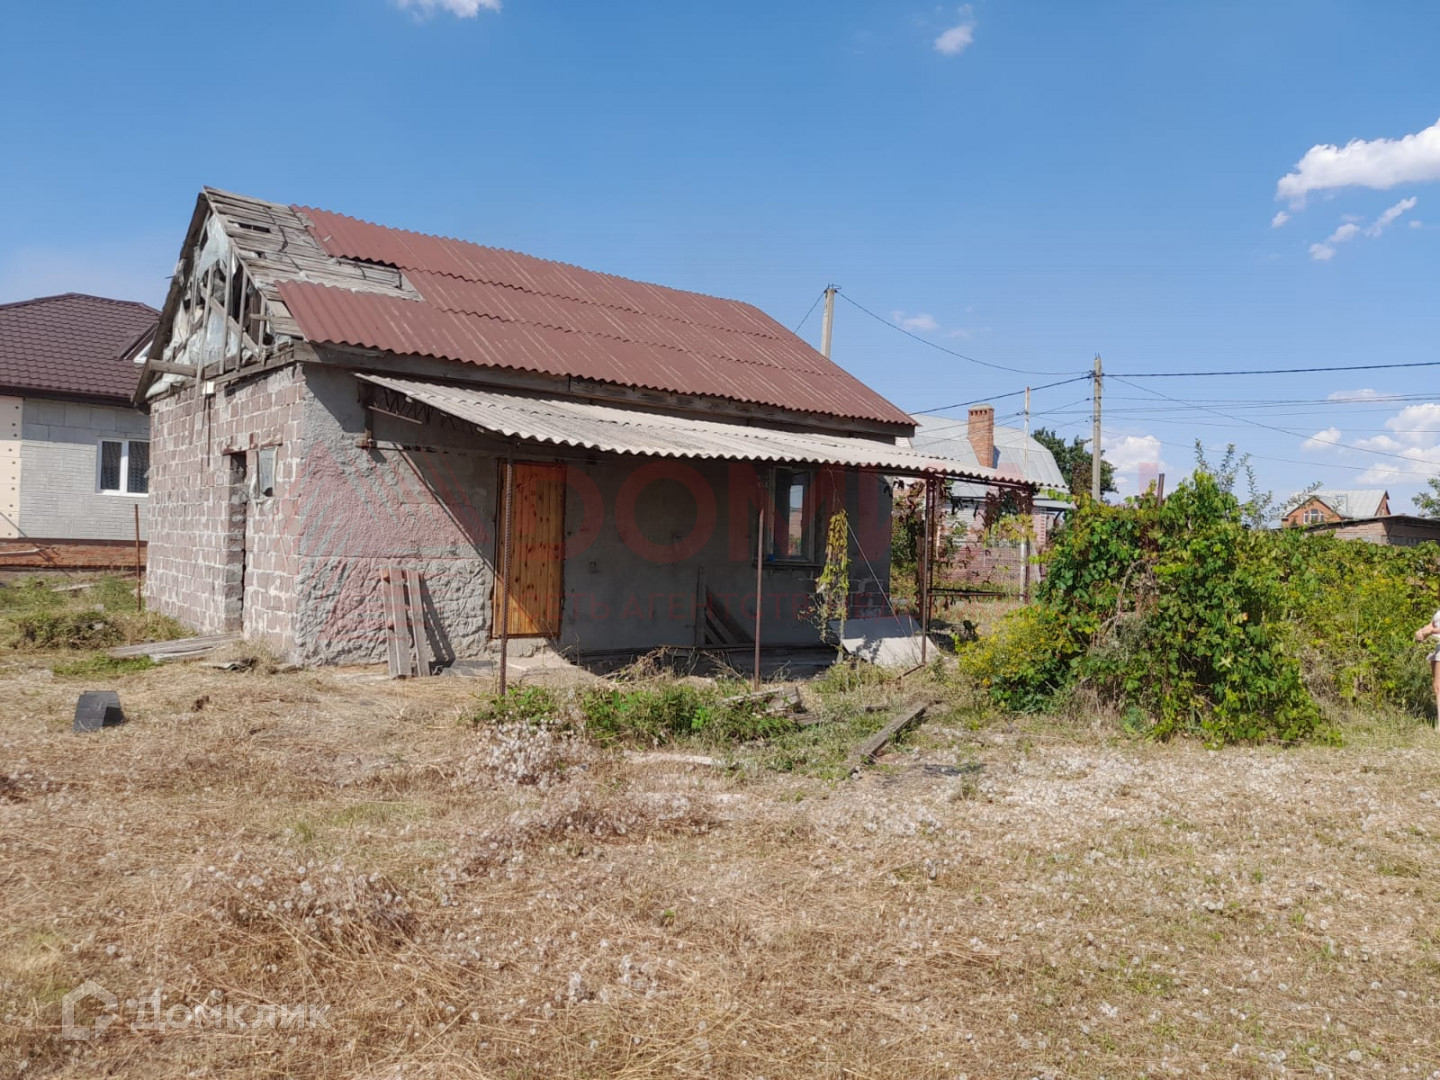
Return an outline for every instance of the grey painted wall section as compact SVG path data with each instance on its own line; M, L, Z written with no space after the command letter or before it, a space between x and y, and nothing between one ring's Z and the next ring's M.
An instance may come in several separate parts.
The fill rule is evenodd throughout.
M487 654L498 631L492 613L496 555L496 514L503 445L459 422L419 425L377 414L374 434L381 447L420 444L434 450L367 449L356 445L366 425L353 376L344 371L307 364L296 554L294 656L305 662L351 663L383 661L385 617L379 577L388 565L418 570L424 577L433 650L440 656L471 657ZM727 463L670 463L714 501L713 525L694 550L668 562L626 536L627 524L618 520L621 488L649 459L577 454L530 445L515 448L516 461L565 462L570 465L565 516L564 600L558 646L583 653L697 644L696 622L706 588L749 630L755 612L754 516L746 497L751 468ZM850 472L841 478L852 525L867 550L851 547L853 587L876 603L888 587L890 493L880 476ZM819 631L801 616L812 592L817 566L766 566L761 631L767 645L818 643ZM680 479L659 477L640 486L630 524L652 545L668 546L689 538L697 522L697 498Z
M101 438L149 439L149 419L137 410L118 406L94 405L28 398L24 402L22 416L20 527L29 537L48 539L134 540L134 507L139 504L142 539L147 537L146 496L100 494L98 490L97 455Z

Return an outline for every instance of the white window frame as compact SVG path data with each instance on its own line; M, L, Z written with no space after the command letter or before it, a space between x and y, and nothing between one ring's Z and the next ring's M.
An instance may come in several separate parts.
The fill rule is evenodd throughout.
M149 444L150 439L130 438L119 438L106 436L97 439L95 472L97 493L103 495L130 498L146 498L148 494L148 476L146 491L132 492L128 490L110 489L103 488L103 444L108 443L117 443L121 446L120 475L120 482L128 486L129 475L130 448L132 443L142 443Z

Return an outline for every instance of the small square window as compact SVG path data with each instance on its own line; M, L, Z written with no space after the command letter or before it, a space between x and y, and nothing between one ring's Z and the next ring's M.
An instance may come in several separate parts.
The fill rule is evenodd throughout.
M100 440L98 456L98 488L102 493L143 495L148 493L149 445L145 440L112 440Z
M275 472L277 453L277 447L266 447L258 450L257 457L255 484L255 493L257 497L270 497L274 495Z

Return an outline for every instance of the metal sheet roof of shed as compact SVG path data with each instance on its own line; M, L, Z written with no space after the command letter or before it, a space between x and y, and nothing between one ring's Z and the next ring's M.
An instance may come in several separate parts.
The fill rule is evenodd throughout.
M318 209L294 207L320 246L333 259L399 267L421 300L334 288L304 280L280 281L277 292L308 340L419 355L480 365L568 375L675 393L704 395L824 415L911 426L914 419L753 305L646 283L469 242L393 229Z
M899 475L943 474L981 480L995 479L995 472L923 454L874 440L789 431L665 414L563 398L555 398L361 373L358 377L491 432L535 442L602 452L656 457L814 464L876 469Z

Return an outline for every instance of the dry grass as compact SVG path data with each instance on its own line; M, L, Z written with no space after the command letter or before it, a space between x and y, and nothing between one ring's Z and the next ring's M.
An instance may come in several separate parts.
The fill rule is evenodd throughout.
M456 721L473 710L475 686L456 679L392 685L338 673L233 674L175 666L112 677L132 722L97 735L71 736L67 722L82 681L50 678L38 656L0 670L9 711L0 729L0 1060L26 1077L676 1077L846 1077L1429 1076L1440 1067L1432 1038L1440 988L1440 739L1425 731L1368 720L1348 749L1205 749L1122 742L1111 725L989 722L941 713L861 781L831 781L758 769L721 770L555 742L510 767L515 751ZM293 1006L327 1006L325 1027L134 1031L119 1021L90 1043L60 1039L60 997L89 977L130 1000L164 987L166 1006ZM893 700L894 688L859 688L864 700Z

